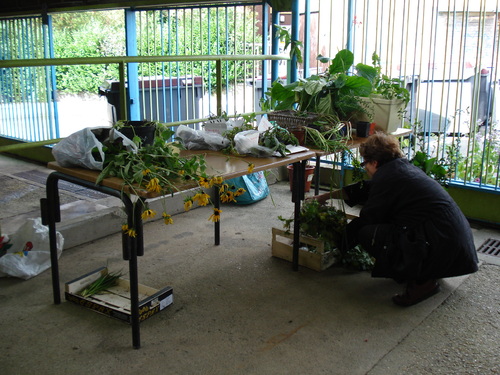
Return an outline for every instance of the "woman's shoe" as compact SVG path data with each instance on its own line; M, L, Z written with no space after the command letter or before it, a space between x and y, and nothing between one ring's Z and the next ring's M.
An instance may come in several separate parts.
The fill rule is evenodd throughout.
M392 301L397 305L406 307L411 306L420 302L432 296L440 291L440 287L438 282L433 279L420 284L415 283L417 282L409 282L405 291L403 294L398 294L392 297Z

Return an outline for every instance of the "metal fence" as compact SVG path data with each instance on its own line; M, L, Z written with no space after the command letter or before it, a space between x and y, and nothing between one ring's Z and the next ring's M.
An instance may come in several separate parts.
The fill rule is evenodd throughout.
M55 89L54 70L50 67L20 67L16 68L0 68L0 134L5 137L33 141L58 138L57 115L56 102L52 100ZM44 47L50 45L50 36L49 25L43 22L40 16L20 19L8 19L0 20L0 60L30 59L50 58L49 50Z
M131 47L133 53L142 56L156 55L160 56L211 55L242 56L242 59L228 60L223 62L222 77L216 77L214 61L179 61L170 63L142 64L137 67L139 83L140 118L146 117L163 121L179 121L210 116L217 113L215 93L217 79L223 87L222 111L229 114L254 112L261 109L257 106L262 92L255 88L262 75L262 61L244 60L245 55L263 54L262 43L262 25L259 30L263 5L261 4L243 6L222 6L178 7L166 9L135 11L136 44Z
M498 118L498 94L499 0L459 1L415 0L388 0L314 1L303 1L297 24L287 13L279 17L280 26L300 29L298 34L303 43L305 61L299 68L299 74L308 75L327 68L316 59L319 54L332 57L339 50L347 47L355 53L355 62L370 64L373 51L380 55L383 74L404 79L411 94L411 102L401 126L413 128L413 135L407 142L409 158L419 149L453 164L453 183L480 189L500 191L499 171L500 129ZM268 82L268 62L238 60L239 56L271 53L267 7L263 1L252 5L238 6L230 5L190 7L172 6L162 9L126 10L128 55L146 56L223 55L235 56L235 60L224 60L220 78L216 75L214 61L178 61L130 64L127 71L129 82L128 91L132 114L138 118L151 118L166 122L191 120L211 116L221 110L229 114L252 112L259 109L258 102L262 94L262 86ZM1 134L22 138L43 129L41 139L56 138L57 109L53 100L49 68L1 69L0 80L8 76L11 82L18 79L27 85L17 91L1 83ZM14 21L2 20L2 46L16 41L24 46L25 54L20 57L1 56L5 59L47 56L47 51L28 47L40 45L49 46L47 28L39 19ZM112 101L119 107L119 87L111 87ZM218 101L215 92L218 81L222 94ZM280 75L287 74L286 66ZM18 101L11 100L14 93Z
M333 57L337 51L347 47L355 53L355 63L372 64L372 56L374 52L380 55L383 72L389 76L405 79L412 98L401 126L411 127L414 134L409 152L409 158L415 152L421 150L453 165L453 183L475 188L500 191L499 155L500 151L499 95L499 4L499 0L457 1L413 0L357 0L340 2L330 1L310 1L309 11L305 8L299 25L309 25L307 29L301 29L305 49L310 55L300 69L307 75L325 69L325 65L316 60L317 55Z

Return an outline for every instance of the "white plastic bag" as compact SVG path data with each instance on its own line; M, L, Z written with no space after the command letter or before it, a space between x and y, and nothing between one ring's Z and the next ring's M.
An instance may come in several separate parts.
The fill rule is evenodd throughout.
M176 133L176 137L180 139L185 147L189 150L213 150L218 151L229 146L230 140L215 132L201 131L195 130L185 125L180 125L177 129Z
M49 231L48 227L41 224L41 218L29 219L18 229L18 231L10 236L10 242L12 245L4 256L0 257L0 277L9 276L20 278L27 280L50 268L51 264L50 259L50 252ZM61 254L63 249L64 239L60 232L56 232L56 241L58 258Z
M118 140L124 145L128 151L137 150L137 145L118 131L112 128L86 128L72 134L58 143L53 147L52 152L55 159L61 167L82 167L94 170L102 170L104 160L103 143ZM92 152L96 149L96 153Z
M238 153L242 155L251 153L252 149L258 147L259 137L259 130L248 130L237 133L234 139L236 149Z

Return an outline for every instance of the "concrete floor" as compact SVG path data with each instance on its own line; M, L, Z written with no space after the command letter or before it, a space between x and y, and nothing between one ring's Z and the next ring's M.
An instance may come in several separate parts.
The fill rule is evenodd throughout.
M270 185L272 195L262 201L248 206L227 205L222 207L221 245L213 245L213 224L208 221L210 208L201 208L174 216L174 224L167 227L159 220L145 224L145 255L139 259L139 282L158 289L172 285L175 303L141 324L141 349L133 350L130 326L65 301L60 305L52 304L51 274L47 271L27 281L11 278L0 278L0 333L0 373L6 374L190 374L499 374L498 347L500 340L500 275L497 259L482 257L481 269L473 275L442 280L442 292L413 307L401 308L392 304L390 298L403 287L390 280L370 278L369 273L352 271L335 266L321 273L304 268L295 273L288 262L271 257L271 227L282 227L277 215L290 216L293 210L287 181ZM121 259L121 235L115 233L120 223L118 203L102 197L88 198L79 193L64 191L65 215L59 227L64 234L67 247L60 259L61 283L103 266L128 273L127 263ZM38 213L36 199L43 195L43 185L15 177L20 170L38 170L48 173L44 168L0 156L1 174L19 182L18 194L2 192L2 231L14 230L15 223ZM489 238L500 239L500 231L486 228L473 228L477 247Z

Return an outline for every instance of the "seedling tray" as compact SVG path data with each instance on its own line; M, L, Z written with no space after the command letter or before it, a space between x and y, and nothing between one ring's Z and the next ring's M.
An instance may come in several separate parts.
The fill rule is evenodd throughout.
M86 287L103 275L107 274L108 270L105 266L65 284L65 297L67 301L71 302L104 315L126 322L131 324L130 281L119 277L117 285L109 288L104 293L86 297L82 297L79 293ZM139 284L138 286L139 296L139 322L143 321L164 309L168 306L173 303L173 290L170 286L159 290Z

